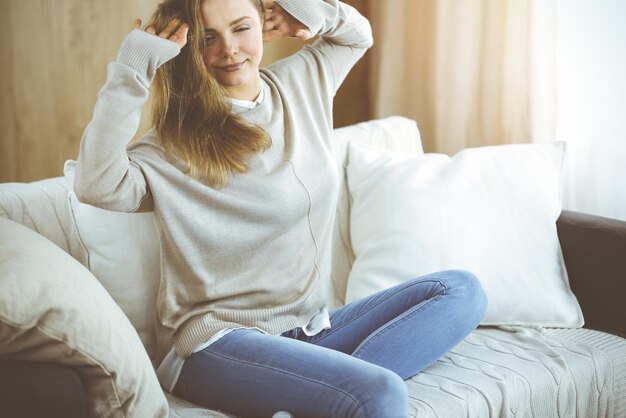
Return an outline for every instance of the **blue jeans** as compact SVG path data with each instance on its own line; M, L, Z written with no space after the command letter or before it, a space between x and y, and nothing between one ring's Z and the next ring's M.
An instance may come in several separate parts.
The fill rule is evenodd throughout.
M187 358L173 394L194 403L244 417L270 417L278 411L288 411L296 417L348 417L399 418L408 416L408 396L404 381L427 367L455 346L476 327L485 314L487 301L479 282L470 272L451 270L416 278L329 312L332 328L311 337L306 336L299 327L276 336L245 329L232 331L205 349Z

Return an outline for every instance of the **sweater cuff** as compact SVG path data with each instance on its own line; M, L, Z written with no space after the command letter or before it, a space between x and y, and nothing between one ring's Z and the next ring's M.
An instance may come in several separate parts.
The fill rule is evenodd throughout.
M308 28L313 36L319 35L323 28L325 20L329 17L334 21L332 17L336 18L338 11L337 0L319 0L315 1L291 0L275 0L279 5Z
M157 68L178 55L181 49L176 43L159 37L138 29L135 29L129 33L122 43L118 53L117 62L124 64L138 72L141 75L150 83L155 76Z

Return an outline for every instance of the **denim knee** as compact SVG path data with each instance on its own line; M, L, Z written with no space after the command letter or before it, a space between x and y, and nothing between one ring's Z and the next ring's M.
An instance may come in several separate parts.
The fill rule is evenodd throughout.
M469 271L463 270L449 270L448 272L453 278L453 291L461 292L464 302L464 314L469 321L473 322L477 325L483 318L487 310L488 302L488 298L484 291L479 278Z
M405 382L400 376L393 372L384 368L379 367L376 373L371 373L366 382L362 382L367 389L358 399L361 406L361 412L364 417L396 418L408 416L408 390Z

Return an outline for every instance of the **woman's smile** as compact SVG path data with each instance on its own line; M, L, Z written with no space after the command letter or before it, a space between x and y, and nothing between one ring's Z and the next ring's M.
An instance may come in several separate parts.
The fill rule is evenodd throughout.
M217 69L226 72L235 72L239 70L240 70L247 60L237 63L233 64L229 64L221 66L215 66Z

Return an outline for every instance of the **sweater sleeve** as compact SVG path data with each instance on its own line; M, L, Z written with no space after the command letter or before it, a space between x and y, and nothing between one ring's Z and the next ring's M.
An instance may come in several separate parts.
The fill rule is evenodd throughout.
M353 7L337 0L274 0L295 18L308 27L312 34L319 37L312 45L304 48L304 53L320 54L323 59L323 65L329 68L332 79L329 88L329 93L333 96L353 66L373 44L371 27L368 20L364 17Z
M92 118L82 136L79 155L77 160L74 190L79 200L84 203L110 210L128 212L136 211L144 200L150 196L146 180L139 166L127 156L126 146L138 130L142 109L148 97L150 85L159 66L178 55L181 50L176 43L149 34L140 30L134 30L126 38L121 45L116 61L109 64L107 68L107 80L99 93Z

